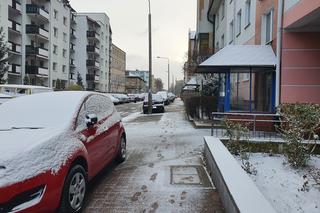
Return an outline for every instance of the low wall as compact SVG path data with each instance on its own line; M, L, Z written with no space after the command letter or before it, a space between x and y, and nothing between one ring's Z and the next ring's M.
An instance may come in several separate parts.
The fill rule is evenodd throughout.
M209 173L218 191L223 204L227 213L275 213L276 212L255 185L249 176L245 172L227 149L218 138L210 137L204 137L205 147L204 152Z

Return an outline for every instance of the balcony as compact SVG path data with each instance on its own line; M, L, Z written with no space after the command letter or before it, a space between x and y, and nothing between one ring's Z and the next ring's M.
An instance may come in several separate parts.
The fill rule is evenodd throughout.
M95 60L90 60L90 59L86 61L86 66L89 67L94 67L98 69L99 69L100 65L100 63L99 62Z
M14 9L19 12L21 13L21 8L22 10L21 5L21 3L15 0L9 0L8 6L9 4L10 8Z
M33 4L27 4L26 7L26 12L27 14L43 20L49 21L50 15L49 17L49 12L45 10L46 9L40 7L39 5Z
M21 49L22 51L21 45L13 43L14 42L8 42L8 48L11 53L16 53L21 54Z
M46 30L37 25L32 25L28 24L30 25L26 25L26 34L29 34L38 35L46 39L50 38L49 37L49 32Z
M48 76L49 72L48 68L37 66L31 65L27 65L25 66L26 72L26 74L41 75L43 75Z
M100 36L97 32L93 31L87 31L87 38L90 39L98 40L99 42L99 38Z
M77 15L73 14L71 16L71 24L77 25L75 24L77 24L76 21L76 16Z
M73 29L71 29L70 38L72 39L76 39L75 32L75 30Z
M21 74L21 65L15 64L9 64L9 67L8 72L12 74Z
M75 52L75 44L71 43L70 44L70 52L73 53Z
M87 45L87 52L90 53L94 53L99 55L100 53L100 49L98 47L91 45Z
M8 26L9 30L12 30L16 32L21 33L21 25L18 23L12 20L8 20Z
M49 56L49 51L47 49L40 47L35 47L30 45L26 45L26 55L37 55L41 57L48 58Z

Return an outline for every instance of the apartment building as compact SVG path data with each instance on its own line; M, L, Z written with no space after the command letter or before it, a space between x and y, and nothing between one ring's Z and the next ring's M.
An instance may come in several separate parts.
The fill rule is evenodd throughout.
M146 83L143 78L140 77L140 76L128 75L130 76L126 76L126 93L130 93L133 94L146 92Z
M0 24L3 29L8 42L9 50L8 58L9 60L9 71L7 75L8 83L13 84L25 84L42 85L51 87L55 87L56 81L59 79L62 88L66 87L69 81L69 69L70 55L69 51L70 41L70 16L72 8L67 1L53 0L54 1L38 0L3 0L0 2L1 14Z
M149 87L149 71L141 70L127 70L126 72L126 76L138 76L143 79L146 84L147 87Z
M92 91L109 92L109 82L111 63L111 34L112 32L110 27L109 18L105 13L78 13L76 17L75 37L82 39L76 39L75 44L75 54L76 72L80 74L85 81L84 84L86 90Z
M126 66L126 53L118 47L116 45L112 44L111 69L110 88L110 92L115 93L123 93L125 92L126 80L125 76Z

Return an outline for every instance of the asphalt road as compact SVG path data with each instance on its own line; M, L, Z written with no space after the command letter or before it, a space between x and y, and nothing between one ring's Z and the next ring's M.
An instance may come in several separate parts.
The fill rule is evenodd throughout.
M144 115L136 112L141 111L141 103L116 106L120 113L125 117L124 124L127 134L127 149L128 153L126 161L120 165L113 164L107 168L91 182L87 200L84 211L85 213L98 212L162 212L166 213L175 212L182 212L193 213L202 212L219 213L224 212L217 191L209 179L202 161L203 153L203 136L211 134L209 130L194 129L190 123L186 120L183 111L183 104L179 99L173 104L166 108L166 113L162 114ZM128 115L125 110L129 110Z

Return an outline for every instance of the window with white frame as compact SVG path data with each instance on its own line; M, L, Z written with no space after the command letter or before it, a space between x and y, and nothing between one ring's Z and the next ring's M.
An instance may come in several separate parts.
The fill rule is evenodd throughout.
M264 15L264 40L266 44L270 43L272 41L273 25L273 10L270 11Z
M56 10L54 10L54 19L58 19L58 11Z
M63 23L66 27L67 25L67 19L64 15L63 19Z
M240 9L237 14L237 33L236 31L237 35L238 37L241 33L241 24L242 14L242 10Z
M65 33L63 33L63 38L64 42L67 42L67 34Z
M57 63L55 62L53 62L53 71L57 71Z
M66 71L66 65L63 65L62 68L62 72L65 73Z
M225 42L224 33L221 37L221 47L222 49L225 45Z
M53 53L56 54L58 53L58 46L57 45L53 45Z
M54 29L54 37L58 37L58 30L55 26Z
M231 44L233 42L234 36L234 21L232 20L229 25L229 29L230 33L229 36L230 36L229 40L229 44Z
M65 49L63 49L63 57L66 58L67 54L67 50Z
M245 4L245 26L246 28L249 24L250 26L251 20L251 0L247 0Z

